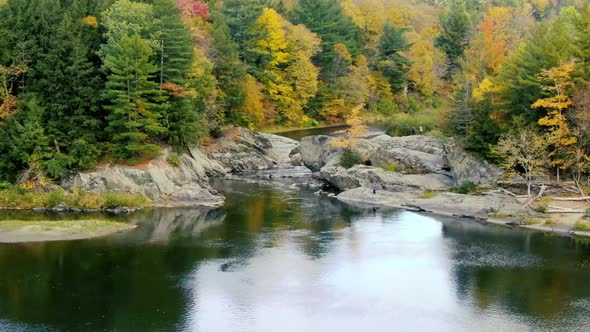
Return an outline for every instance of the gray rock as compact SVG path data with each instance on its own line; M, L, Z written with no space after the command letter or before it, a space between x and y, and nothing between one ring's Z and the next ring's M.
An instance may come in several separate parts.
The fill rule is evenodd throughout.
M384 189L396 191L405 191L418 189L423 190L446 190L452 187L453 181L448 175L432 173L426 174L405 174L390 172L378 167L358 165L346 170L342 167L323 167L321 173L322 178L340 190L345 190L360 187L370 188L372 183L377 182Z
M79 213L83 211L82 210L76 207L73 207L68 210L75 213Z
M271 168L278 164L276 153L273 152L273 146L268 137L244 128L232 128L222 137L218 139L209 146L207 155L209 159L214 160L222 164L227 172L232 172L237 173L247 171L267 169Z
M34 210L32 211L39 213L46 212L48 209L44 207L36 207L32 209Z
M333 155L337 152L331 145L332 138L328 136L320 135L318 136L308 136L302 138L301 143L300 151L304 165L306 166L314 172L320 171L322 167L326 166L329 161L334 161L335 159Z
M504 214L509 214L517 215L523 212L522 206L517 200L512 197L495 194L480 195L476 196L472 195L465 195L445 192L439 193L434 197L425 199L419 198L420 192L418 191L394 192L382 190L373 195L369 188L354 188L341 193L336 197L340 200L347 203L364 206L381 206L431 212L444 215L476 218L485 220L492 211L500 211Z
M100 211L97 209L90 208L86 208L82 210L84 211L82 212L89 213L95 213Z
M127 215L131 213L131 212L130 208L123 206L121 207L115 207L117 208L107 210L107 211L116 215Z
M217 201L222 203L223 197L219 195L210 187L207 174L220 174L224 173L224 167L217 162L209 159L198 148L192 147L189 154L180 156L180 163L177 167L172 165L166 160L172 151L168 149L164 150L162 155L142 167L134 167L114 165L101 165L91 172L81 172L67 179L62 183L62 187L72 190L76 188L97 194L103 194L109 192L119 192L144 196L155 202L165 201L176 193L186 190L185 186L190 185L193 190L197 187L202 191L208 191L210 195L194 196L195 198L204 197L203 205L211 206L212 196L217 196ZM194 201L193 205L199 205L199 201Z
M304 164L315 172L319 172L319 177L341 190L346 190L362 186L369 187L371 183L378 182L389 190L404 191L417 189L428 190L445 190L469 180L482 187L492 187L503 174L498 168L477 158L464 150L453 140L444 141L438 138L421 135L401 137L391 137L387 135L381 135L368 139L357 139L353 150L359 154L362 158L370 161L371 165L380 167L356 166L348 170L340 167L340 157L343 149L332 148L331 137L325 136L311 136L302 138L300 151ZM397 171L393 172L384 170L393 164Z
M495 187L496 183L504 174L504 172L496 166L489 163L478 158L472 154L465 151L455 139L450 139L444 142L445 153L454 181L455 186L462 184L463 182L470 181L483 188L490 188Z

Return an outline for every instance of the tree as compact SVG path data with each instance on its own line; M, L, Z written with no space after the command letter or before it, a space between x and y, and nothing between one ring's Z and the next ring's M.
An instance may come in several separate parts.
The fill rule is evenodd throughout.
M571 81L570 73L574 70L574 62L570 63L561 63L557 66L543 71L540 75L540 79L545 81L549 84L543 88L551 95L545 98L539 99L532 105L532 108L541 108L547 110L547 115L538 121L538 125L549 127L550 131L549 137L554 149L550 154L553 158L552 165L556 167L557 182L560 180L560 168L565 169L570 165L571 161L565 148L570 145L576 143L576 136L570 136L570 130L564 113L572 104L572 100L567 94L566 90L574 85Z
M260 15L265 7L270 7L269 1L263 0L227 0L223 2L222 12L225 17L225 21L230 31L230 35L237 44L240 55L244 55L248 43L251 37L249 29Z
M333 73L333 67L338 56L334 46L337 44L344 44L353 57L359 54L363 46L364 42L360 31L349 16L344 15L342 8L337 0L300 0L291 13L291 21L295 24L303 24L311 31L317 34L321 40L321 52L314 56L314 62L316 66L322 69L322 76L325 80L333 82L337 77Z
M213 46L210 56L212 58L214 65L213 73L217 79L218 99L218 106L221 112L210 115L208 119L212 127L216 128L225 123L231 123L239 125L248 125L240 115L240 111L244 103L246 95L245 90L246 77L247 73L246 66L240 61L238 44L230 38L230 30L228 26L225 22L224 16L214 12L212 30Z
M468 42L467 38L470 28L470 19L468 14L462 5L455 4L451 6L451 10L449 14L441 18L442 33L435 39L435 46L441 49L447 55L447 66L446 79L450 80L455 73L460 69L460 59L463 57L465 48Z
M105 100L109 100L111 104L104 107L110 112L107 117L108 125L106 129L112 138L113 146L111 152L116 158L135 162L142 157L153 157L158 153L159 147L151 142L166 130L159 122L161 115L161 93L158 84L153 79L158 70L157 66L150 61L153 52L148 42L136 34L130 37L124 36L117 42L112 44L108 52L103 57L105 71L108 72L104 95Z
M580 186L582 175L590 169L590 87L586 85L575 92L572 98L573 106L570 110L570 117L572 125L571 133L577 138L575 143L571 147L573 160L571 165L573 178L583 196L586 196Z
M194 59L194 55L191 45L191 37L189 32L182 22L179 10L171 0L156 0L154 6L154 15L160 24L158 29L159 45L155 52L158 60L159 72L157 78L161 88L166 91L167 107L166 113L162 114L165 118L162 122L168 127L166 136L169 143L179 150L195 143L200 131L202 118L199 113L199 107L203 102L195 98L196 103L191 103L191 88L190 83L201 85L197 80L188 80L187 75L191 69L191 65ZM195 10L202 8L195 3L191 8Z
M333 139L331 145L334 147L340 147L351 148L355 147L357 143L357 139L364 136L367 132L367 128L362 119L360 115L360 111L364 108L365 104L361 104L352 109L350 113L348 114L346 122L349 127L347 130L347 134L346 137L338 137Z
M248 52L253 56L251 61L254 65L252 71L257 79L264 85L264 94L271 100L276 111L277 122L299 123L303 115L303 109L309 99L316 94L318 72L310 59L316 51L319 44L319 39L302 25L294 26L283 18L273 9L265 8L262 15L258 18L252 28L253 40Z
M493 95L497 98L499 110L505 114L501 115L506 118L513 116L523 115L529 123L536 122L546 114L542 112L535 112L531 105L543 96L543 85L538 75L545 69L555 67L559 62L571 59L574 52L573 37L570 37L572 33L568 28L568 23L561 17L551 23L542 23L533 30L531 36L512 53L507 58L504 64L499 68L497 76L489 78L491 82L495 85L498 92Z
M549 159L547 151L548 147L547 138L543 135L541 135L534 130L529 128L525 128L512 135L501 137L494 151L502 159L501 166L509 171L521 174L525 179L527 183L527 193L530 200L531 195L531 187L536 177L545 174L545 167L548 163Z
M408 51L411 45L407 41L404 36L405 29L398 29L392 25L386 24L382 35L379 41L378 47L380 52L379 57L380 60L378 66L383 72L385 77L389 80L394 92L401 92L406 86L406 81L405 74L409 71L412 64L410 60L400 53Z

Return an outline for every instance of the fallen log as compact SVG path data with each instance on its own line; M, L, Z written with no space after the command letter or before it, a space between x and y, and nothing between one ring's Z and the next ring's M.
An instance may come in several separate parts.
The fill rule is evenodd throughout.
M554 197L553 200L558 201L583 201L590 200L590 196L586 196L584 197Z
M585 213L585 210L581 209L576 209L564 210L558 209L560 210L554 209L550 209L546 211L548 212L546 213Z

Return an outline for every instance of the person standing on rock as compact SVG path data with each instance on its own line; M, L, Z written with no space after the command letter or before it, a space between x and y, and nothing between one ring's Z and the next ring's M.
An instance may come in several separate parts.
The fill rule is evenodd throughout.
M372 185L372 188L373 194L376 194L376 190L378 189L378 185L375 181Z

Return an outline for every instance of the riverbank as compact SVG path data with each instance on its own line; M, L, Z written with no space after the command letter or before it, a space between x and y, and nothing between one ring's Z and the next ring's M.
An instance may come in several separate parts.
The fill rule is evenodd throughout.
M150 201L142 196L117 193L94 194L87 192L76 190L70 193L60 188L56 188L45 192L40 192L21 190L17 188L0 190L0 210L32 210L38 212L44 212L48 211L57 212L99 212L103 211L115 214L128 214L150 206Z
M0 243L17 243L34 242L57 241L87 239L106 236L134 229L135 225L103 220L90 219L90 220L33 221L15 220L8 220L0 221Z

